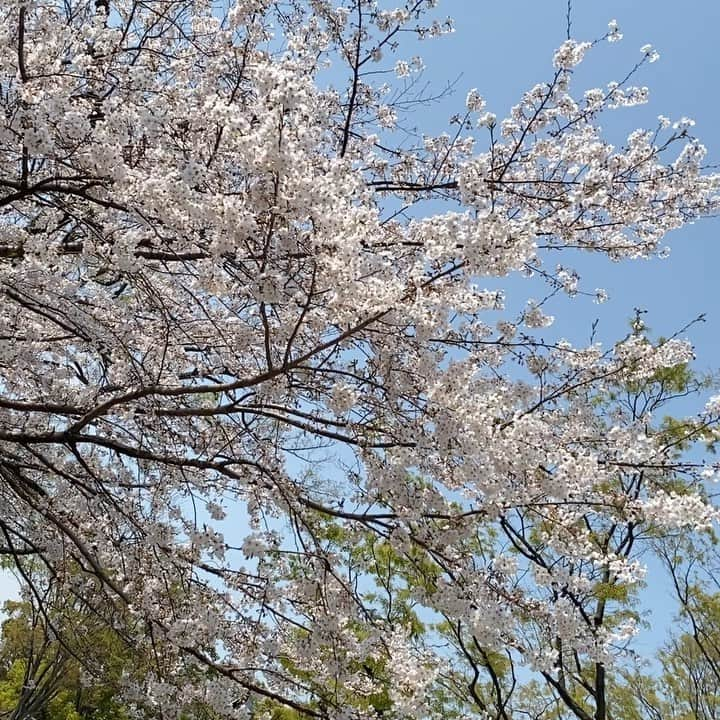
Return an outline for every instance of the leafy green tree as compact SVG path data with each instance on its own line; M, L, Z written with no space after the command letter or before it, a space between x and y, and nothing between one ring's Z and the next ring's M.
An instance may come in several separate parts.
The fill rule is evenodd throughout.
M92 612L83 602L81 595L69 592L69 588L37 567L27 572L31 590L20 601L6 601L0 635L0 717L9 720L125 720L128 716L127 710L119 698L122 683L134 669L132 655L117 634L97 621Z
M675 538L662 544L661 555L669 570L680 607L677 628L659 654L662 671L660 679L667 705L671 710L665 714L673 720L713 720L720 716L720 574L720 557L714 536L710 534L700 542L693 538Z

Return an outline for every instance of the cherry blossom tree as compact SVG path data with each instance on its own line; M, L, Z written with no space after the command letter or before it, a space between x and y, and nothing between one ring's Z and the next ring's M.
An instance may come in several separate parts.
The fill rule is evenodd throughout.
M583 293L576 272L555 266L558 251L582 250L624 261L653 255L668 232L717 209L719 178L703 169L705 152L685 118L632 132L620 148L601 136L599 116L645 102L648 89L632 85L638 70L658 57L648 45L626 79L583 91L572 87L574 69L598 43L620 39L616 23L595 43L568 38L548 61L548 81L525 92L507 119L497 120L474 89L445 135L413 135L405 121L430 98L419 88L420 58L403 55L403 39L440 36L453 28L424 0L390 8L375 0L239 0L230 4L200 0L1 0L0 5L0 105L0 284L3 301L0 354L0 547L40 609L43 597L32 572L38 565L153 667L142 682L128 676L125 697L167 716L202 703L220 717L301 716L320 718L440 716L438 695L455 650L491 669L497 718L505 711L498 659L508 655L562 692L564 658L573 657L599 681L635 628L632 616L617 624L589 620L586 600L599 582L633 591L645 570L627 549L636 524L666 530L709 527L716 512L693 488L709 471L678 456L676 448L715 431L720 402L713 398L692 422L677 422L673 439L652 429L652 402L612 414L602 400L616 387L640 387L690 362L692 346L679 335L654 344L638 328L609 348L544 339L552 319L538 301L496 323L505 296L483 285L517 272L546 278L550 292ZM405 569L404 585L384 589L372 552ZM471 681L464 713L494 716ZM599 690L579 717L607 718ZM419 626L442 619L455 635L419 632ZM408 613L392 612L396 588ZM682 472L683 491L664 481Z

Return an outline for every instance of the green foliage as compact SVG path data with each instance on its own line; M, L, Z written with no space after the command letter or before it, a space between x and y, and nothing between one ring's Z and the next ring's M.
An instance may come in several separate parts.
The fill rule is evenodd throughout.
M112 631L89 623L84 624L83 646L92 649L92 664L96 667L102 667L102 676L91 679L81 665L80 656L54 638L54 633L47 623L46 612L51 612L50 608L39 611L29 602L7 601L4 606L5 617L0 637L0 716L11 713L21 706L32 708L46 720L127 720L127 711L118 700L118 685L121 673L132 666L130 654ZM75 613L74 621L83 620ZM58 615L55 620L62 621Z
M26 668L26 663L22 660L18 659L10 663L9 667L5 669L0 676L0 715L7 714L16 708L19 703L21 690L24 683Z

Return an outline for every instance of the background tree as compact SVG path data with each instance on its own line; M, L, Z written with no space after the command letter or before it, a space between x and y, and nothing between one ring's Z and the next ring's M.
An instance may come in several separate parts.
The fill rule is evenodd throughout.
M680 537L665 542L661 547L662 556L671 575L680 607L679 622L659 656L662 669L661 680L662 696L672 713L671 718L707 720L717 715L720 710L720 627L720 587L717 580L718 558L715 536L702 540Z
M129 716L119 699L122 676L139 675L120 639L86 607L79 597L65 594L67 590L40 571L25 569L32 579L32 592L27 592L25 599L5 602L0 643L0 716L13 720L36 718L48 720L123 720Z

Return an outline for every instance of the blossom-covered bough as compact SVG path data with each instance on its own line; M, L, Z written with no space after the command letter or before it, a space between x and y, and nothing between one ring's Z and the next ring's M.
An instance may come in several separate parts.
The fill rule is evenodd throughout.
M543 274L552 286L576 293L578 277L547 262L547 252L574 247L619 259L651 256L667 232L716 209L718 177L702 172L704 151L684 120L632 133L621 148L604 141L596 122L601 112L644 102L648 92L625 81L573 96L569 81L590 45L568 39L555 54L549 82L530 89L505 121L496 120L475 90L448 135L415 138L397 129L423 98L414 77L423 64L402 54L401 37L441 35L452 27L433 18L434 0L415 0L393 10L374 0L240 0L229 6L197 0L113 0L109 6L78 0L2 0L0 7L0 290L0 545L38 603L43 581L61 585L152 663L150 676L128 678L128 696L167 715L202 702L220 716L257 717L283 710L311 717L427 717L455 711L477 716L511 717L520 666L544 682L578 718L605 718L604 672L635 629L630 612L605 616L632 594L644 570L634 554L644 534L711 523L715 512L691 489L701 469L681 462L677 448L712 431L720 410L713 403L693 422L655 431L649 415L671 395L688 391L691 347L679 337L653 344L638 330L607 351L534 335L552 321L538 303L496 325L485 318L504 303L483 281L523 270ZM63 640L78 652L81 636ZM645 47L640 65L657 57ZM637 400L612 404L613 394ZM614 24L603 40L620 37Z

